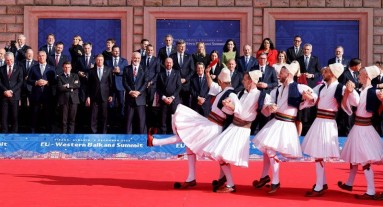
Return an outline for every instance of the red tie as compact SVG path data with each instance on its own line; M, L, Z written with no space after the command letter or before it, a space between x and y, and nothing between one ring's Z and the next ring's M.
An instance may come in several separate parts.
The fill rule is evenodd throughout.
M12 66L9 66L8 74L8 78L10 78L12 74Z
M59 56L60 55L56 54L56 60L55 58L56 66L57 66L59 62Z

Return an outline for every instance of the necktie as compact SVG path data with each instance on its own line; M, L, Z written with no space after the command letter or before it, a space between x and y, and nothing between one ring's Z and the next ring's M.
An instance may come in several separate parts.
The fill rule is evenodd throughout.
M45 68L43 64L40 64L40 69L41 75L43 75L45 70Z
M89 68L89 56L86 56L85 59L86 67Z
M355 82L358 82L357 73L355 72L353 72L353 75Z
M341 63L340 59L338 57L337 59L337 63Z
M4 61L0 60L0 66L3 66L3 62Z
M245 66L247 67L248 66L249 58L247 56L245 59Z
M309 61L309 56L306 56L305 59L305 65L306 69L308 69Z
M180 58L179 65L182 66L183 64L183 54L180 54Z
M26 69L29 69L30 67L30 62L32 61L27 60L26 67Z
M260 69L263 74L264 72L264 67L262 66L261 65Z
M201 77L200 76L199 81L201 87L203 82L201 81L203 81L203 77Z
M150 57L147 58L146 66L149 67L150 59Z
M169 49L171 48L167 47L167 55L169 58L171 50Z
M60 55L56 54L55 63L56 61L56 67L58 65L59 61L59 56Z
M52 46L50 44L48 47L48 54L50 54L52 50Z
M69 78L69 74L65 74L66 78Z
M167 71L167 77L171 76L170 75L170 71Z
M102 76L101 68L99 68L97 69L98 75L99 80L101 80Z
M12 65L11 65L7 68L9 68L8 71L8 78L10 78L12 74Z
M114 67L117 67L118 65L118 63L117 58L114 58Z
M133 71L133 75L135 79L137 75L137 67L134 67Z
M295 47L295 54L297 55L299 51L297 47Z

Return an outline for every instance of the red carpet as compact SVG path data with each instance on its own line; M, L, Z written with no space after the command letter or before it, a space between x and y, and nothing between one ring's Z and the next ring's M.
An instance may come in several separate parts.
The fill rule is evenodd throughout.
M105 160L94 161L90 160L0 160L0 207L34 206L45 207L54 207L58 206L67 207L86 207L105 206L109 207L154 206L164 206L169 207L176 206L195 207L233 206L237 207L250 206L339 206L383 206L383 201L361 201L354 199L353 194L361 194L365 192L366 186L363 173L360 169L356 178L353 192L340 191L336 185L338 180L346 181L349 165L344 163L326 163L326 170L329 188L324 197L316 198L307 198L302 195L315 183L315 172L314 163L281 163L281 189L274 195L267 195L267 189L257 190L251 187L252 180L259 178L263 162L255 161L251 162L249 168L241 168L233 167L234 178L237 186L237 194L222 194L212 193L210 181L217 178L218 174L217 162L201 161L197 163L197 186L189 190L173 190L173 181L183 181L186 177L186 171L187 161L139 161ZM383 165L373 165L377 193L383 191Z

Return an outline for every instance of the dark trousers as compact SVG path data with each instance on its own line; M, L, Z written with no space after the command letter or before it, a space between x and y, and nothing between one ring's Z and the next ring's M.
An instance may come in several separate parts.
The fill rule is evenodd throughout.
M44 127L43 131L41 132L51 133L52 129L52 116L54 112L53 110L52 103L48 102L32 102L31 105L32 110L32 114L31 127L32 133L34 133L38 124L39 120L41 120Z
M61 129L62 127L62 133L66 133L73 134L75 129L75 121L77 110L78 104L74 104L69 103L61 105L60 106L60 110L62 119L61 125L62 123Z
M13 133L17 133L18 131L18 100L11 100L7 98L3 98L2 102L1 100L2 116L1 124L2 126L2 132L5 133L9 133L7 132ZM8 118L10 119L11 125L11 129L12 130L8 131Z
M191 107L191 96L190 91L185 91L181 90L180 95L181 100L183 105L190 107Z
M125 91L122 91L116 90L115 96L113 97L113 101L111 105L113 108L116 107L118 108L118 112L119 114L117 115L123 117L124 115L125 95Z
M172 131L171 120L172 116L170 115L174 114L177 106L173 103L169 105L167 105L163 103L162 105L161 103L161 124L160 133L163 134L170 134L174 133Z
M91 129L92 133L97 133L106 134L107 130L107 122L108 102L91 102ZM98 126L100 126L101 130L98 130Z
M129 106L127 103L126 108L127 112L126 119L127 119L126 126L126 133L128 134L132 134L133 132L133 122L137 124L138 130L136 133L141 134L145 134L146 132L146 118L145 107L144 105L140 106ZM137 117L136 118L136 119L133 118Z

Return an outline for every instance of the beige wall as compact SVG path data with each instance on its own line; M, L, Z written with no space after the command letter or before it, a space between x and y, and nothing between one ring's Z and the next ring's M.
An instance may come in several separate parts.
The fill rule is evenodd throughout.
M306 8L346 8L351 10L357 8L373 8L373 36L373 40L368 42L372 42L372 51L367 51L373 54L372 61L383 61L383 13L382 0L0 0L0 48L4 45L6 40L15 39L17 34L24 33L24 16L24 6L69 6L100 7L104 6L113 7L133 7L134 21L132 42L135 49L139 47L139 41L143 38L144 26L144 7L220 7L231 8L234 12L236 7L253 7L252 30L252 36L253 46L258 45L262 41L264 32L263 29L263 16L264 8L297 8L301 9Z

